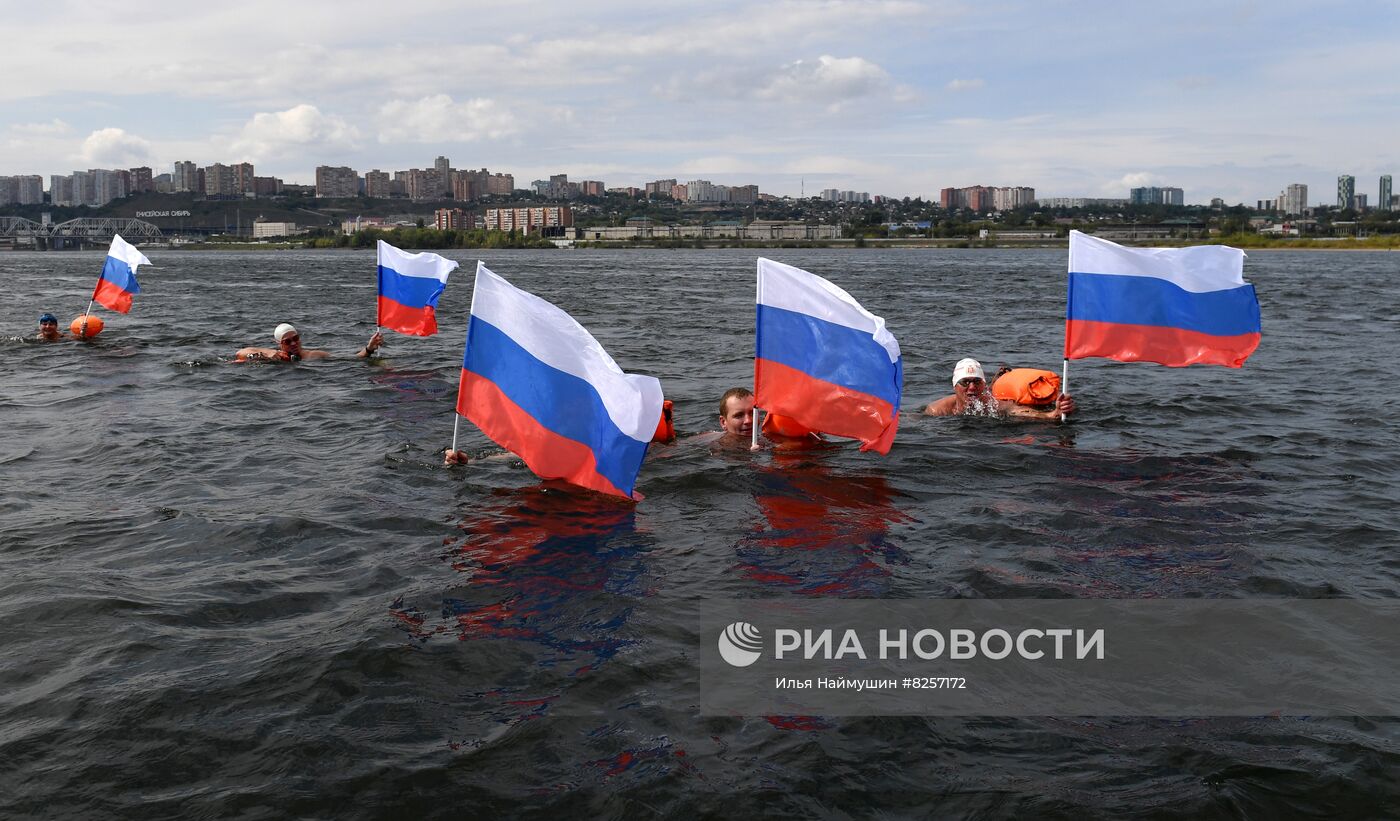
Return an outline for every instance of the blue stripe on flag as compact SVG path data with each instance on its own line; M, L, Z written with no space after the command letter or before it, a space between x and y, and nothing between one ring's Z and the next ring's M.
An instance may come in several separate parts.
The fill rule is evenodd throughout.
M130 293L140 293L140 289L132 270L125 262L109 255L105 260L104 267L100 278L109 282Z
M1200 293L1187 291L1171 282L1153 277L1074 273L1069 274L1069 293L1067 319L1123 324L1178 328L1212 335L1232 336L1261 332L1260 310L1253 285Z
M470 320L463 368L495 383L507 397L548 430L588 446L594 452L598 472L620 489L632 489L648 445L625 434L613 423L599 394L589 382L548 365L533 356L499 328L473 315Z
M445 283L435 278L405 276L381 264L378 268L378 282L379 294L386 297L406 307L419 308L430 306L436 307L438 299L445 289Z
M875 341L871 334L804 314L759 303L757 307L757 357L786 365L818 379L885 400L898 410L900 404L902 360L890 361L887 350Z

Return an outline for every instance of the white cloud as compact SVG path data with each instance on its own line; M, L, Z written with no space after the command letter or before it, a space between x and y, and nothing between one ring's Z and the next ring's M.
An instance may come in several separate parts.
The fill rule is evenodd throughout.
M984 80L980 78L973 78L971 79L955 79L947 83L946 88L951 91L956 92L968 91L980 89L985 86Z
M327 149L343 149L353 146L358 136L357 130L337 116L324 114L313 105L301 104L287 110L269 113L259 112L244 126L239 137L232 142L231 149L240 155L230 161L245 159L258 162L304 147L313 147L323 152Z
M491 99L479 98L457 103L447 94L438 94L413 101L396 100L385 104L379 110L379 139L381 143L404 142L470 142L485 139L497 139L518 133L519 126L515 116Z
M40 137L53 137L66 135L72 132L72 127L60 119L56 118L48 122L30 123L18 123L10 125L10 130L13 134Z
M104 128L91 133L83 142L77 158L91 167L129 167L151 163L153 156L151 145L146 139L130 134L119 128Z
M1117 180L1106 183L1104 188L1113 188L1117 190L1131 189L1136 187L1157 186L1163 185L1161 179L1158 175L1147 172L1135 172L1126 174Z
M808 100L827 104L836 108L851 100L887 93L893 86L890 75L878 65L860 57L839 58L823 54L815 61L799 60L784 66L756 91L756 96L761 99L788 101Z

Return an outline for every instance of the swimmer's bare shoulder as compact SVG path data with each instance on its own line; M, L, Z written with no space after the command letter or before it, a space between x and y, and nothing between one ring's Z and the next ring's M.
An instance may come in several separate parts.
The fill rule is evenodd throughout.
M925 406L922 410L923 415L936 416L949 416L958 414L958 397L954 394L932 402Z

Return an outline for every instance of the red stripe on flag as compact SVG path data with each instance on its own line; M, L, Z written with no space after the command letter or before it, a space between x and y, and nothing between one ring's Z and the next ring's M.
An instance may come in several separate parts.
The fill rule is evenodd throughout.
M1149 361L1173 367L1201 364L1240 367L1257 348L1262 337L1259 333L1219 336L1176 328L1110 323L1082 320L1068 320L1066 324L1066 340L1065 359L1100 357L1123 361Z
M132 305L132 294L108 280L99 278L92 299L111 310L123 313L128 313Z
M467 370L462 369L456 411L475 424L491 439L522 458L534 473L544 479L562 479L577 485L607 494L630 498L598 472L595 456L588 446L550 431L517 405L493 382Z
M755 405L769 412L790 417L806 427L834 435L858 439L862 442L861 450L875 450L883 455L888 453L898 427L898 409L883 399L816 378L794 368L762 358L755 358Z
M426 336L437 334L434 307L414 308L405 306L381 294L378 298L378 325L405 335Z

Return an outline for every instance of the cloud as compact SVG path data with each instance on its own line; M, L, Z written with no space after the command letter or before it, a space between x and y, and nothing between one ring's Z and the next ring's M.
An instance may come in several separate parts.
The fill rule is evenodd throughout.
M10 131L15 134L42 137L53 137L66 135L72 132L72 126L61 120L56 118L49 122L31 123L18 123L10 125Z
M323 114L316 106L301 104L287 110L269 113L259 112L244 126L240 135L231 145L232 150L242 155L238 158L259 162L299 147L314 146L320 149L335 149L352 147L358 137L357 131L339 117Z
M1129 189L1137 187L1161 186L1161 179L1158 175L1147 172L1135 172L1124 175L1117 180L1106 183L1104 188Z
M956 92L970 91L980 89L985 86L984 80L980 78L974 78L972 79L954 79L946 84L946 88L951 91Z
M754 93L760 99L783 101L810 101L828 104L835 109L852 100L883 94L892 90L893 83L888 73L878 65L860 57L838 58L828 55L823 55L815 61L799 60L784 66Z
M119 128L105 128L92 132L83 142L77 158L91 167L129 167L151 163L153 156L151 144L143 138L130 134Z
M518 133L519 125L514 115L491 99L479 98L457 103L447 94L438 94L413 101L396 100L385 104L379 110L379 141L383 143L404 142L430 143L435 142L470 142L485 139L497 139Z

